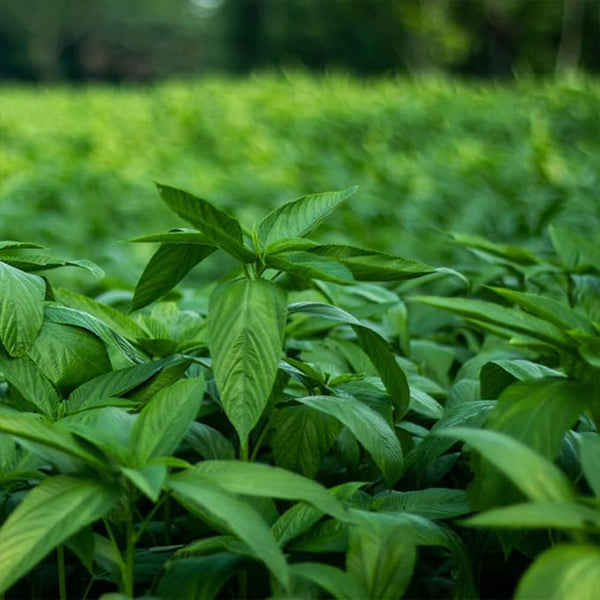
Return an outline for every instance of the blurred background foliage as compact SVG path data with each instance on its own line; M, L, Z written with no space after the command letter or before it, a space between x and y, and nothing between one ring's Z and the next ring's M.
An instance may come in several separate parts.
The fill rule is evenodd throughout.
M44 244L68 257L95 259L112 276L99 285L131 287L153 248L116 242L179 225L160 202L151 179L188 189L241 216L248 225L279 203L309 193L360 185L360 190L319 235L397 253L445 266L465 256L449 242L448 231L474 232L498 242L545 246L545 227L555 219L596 237L600 215L600 112L599 53L600 3L596 0L304 0L0 0L0 239L21 239ZM197 276L212 276L210 260Z
M516 74L545 74L578 68L597 73L600 69L600 6L596 0L87 0L1 0L0 5L0 77L41 81L71 80L146 81L166 76L217 71L239 73L267 67L288 67L321 70L333 67L362 75L405 72L444 71L462 75L506 77Z

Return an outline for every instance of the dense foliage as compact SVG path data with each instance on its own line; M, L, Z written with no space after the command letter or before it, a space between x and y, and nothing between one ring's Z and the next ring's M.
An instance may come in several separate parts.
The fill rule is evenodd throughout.
M285 199L342 186L359 185L361 193L344 205L319 233L319 240L346 241L439 264L463 263L465 254L456 252L445 231L475 232L497 242L549 247L546 228L551 219L593 236L600 214L600 122L598 81L585 79L554 83L524 82L511 86L484 86L441 80L420 82L377 80L362 82L338 76L319 80L293 74L285 78L262 76L245 81L208 80L192 84L167 83L143 89L80 88L49 89L3 88L0 94L0 239L32 239L70 258L88 258L100 262L112 278L106 285L132 286L148 256L146 248L114 243L146 232L159 231L170 217L155 195L150 178L197 192L250 223ZM220 272L211 260L205 273L211 278Z
M592 239L565 227L535 222L551 240L536 251L471 235L453 235L453 243L474 253L480 263L466 278L460 272L342 243L312 241L308 236L339 205L356 199L355 189L306 196L276 208L250 228L207 201L168 185L157 185L161 198L187 225L136 239L138 244L158 244L131 294L94 299L56 286L44 277L49 269L68 265L97 272L92 262L58 260L30 243L7 241L0 244L0 507L0 592L11 598L165 598L439 598L598 599L600 580L600 247ZM164 295L213 253L229 255L229 269L207 285L188 290L178 302L164 301Z

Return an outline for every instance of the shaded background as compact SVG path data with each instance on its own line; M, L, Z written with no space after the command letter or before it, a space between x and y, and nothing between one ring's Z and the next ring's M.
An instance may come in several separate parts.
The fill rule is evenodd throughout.
M314 70L341 69L361 75L442 71L463 76L492 77L553 73L577 68L597 73L600 67L600 3L596 0L84 0L1 0L0 5L0 76L6 79L40 81L146 81L161 78L211 72L243 73L261 68L288 67Z

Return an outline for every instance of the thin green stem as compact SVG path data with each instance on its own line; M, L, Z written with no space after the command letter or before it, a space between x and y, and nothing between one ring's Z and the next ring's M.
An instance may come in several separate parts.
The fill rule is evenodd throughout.
M165 531L165 545L171 545L171 509L168 497L163 506L163 515Z
M141 522L135 535L135 545L138 541L143 532L150 521L161 507L168 497L168 494L164 494L162 497L154 506L143 521Z
M250 461L253 462L255 461L259 450L261 446L267 432L269 428L269 423L267 422L262 430L260 435L255 444L252 452L250 457Z
M136 538L133 526L133 516L131 510L126 523L126 544L125 567L123 577L124 593L129 598L133 598L134 588L134 572L135 556L134 554Z
M246 439L242 441L241 439L240 444L239 457L241 461L248 461L249 451L249 439L247 436Z
M57 546L57 559L58 573L59 595L60 600L67 600L66 576L65 569L65 564L64 547L62 543Z

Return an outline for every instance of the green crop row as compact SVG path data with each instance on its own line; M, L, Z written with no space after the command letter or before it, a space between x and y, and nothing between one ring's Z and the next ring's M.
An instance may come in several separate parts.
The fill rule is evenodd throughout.
M599 218L600 160L600 85L597 80L578 79L556 83L524 82L507 85L484 85L433 79L417 82L377 79L361 82L338 75L315 79L297 73L280 76L262 75L245 81L214 79L193 83L166 83L144 88L0 88L0 238L33 239L73 258L84 256L101 262L122 285L131 286L148 255L113 242L160 229L168 215L155 196L150 179L174 184L239 215L245 224L289 197L358 184L360 191L319 234L321 240L346 240L444 265L454 260L457 254L444 232L473 232L497 242L550 246L544 231L552 218L593 236L592 223Z
M305 196L257 217L250 228L206 200L160 183L159 195L171 212L158 232L135 239L140 246L157 245L130 296L91 298L57 286L41 275L57 267L71 266L98 272L93 262L55 259L30 242L0 242L0 593L6 598L194 599L233 598L372 600L407 598L598 600L600 583L600 247L590 238L553 223L547 229L549 248L544 253L467 234L453 236L453 243L472 252L480 263L469 275L352 244L310 240L314 229L356 198L356 188ZM206 285L186 290L178 303L163 300L167 294L213 254L228 256L227 269Z

